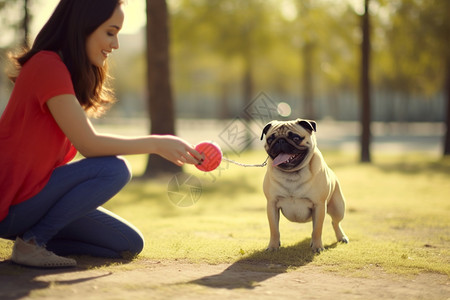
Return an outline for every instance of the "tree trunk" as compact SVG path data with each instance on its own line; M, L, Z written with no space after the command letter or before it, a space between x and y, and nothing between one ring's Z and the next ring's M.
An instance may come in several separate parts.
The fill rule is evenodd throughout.
M252 68L253 70L253 60L251 47L253 46L251 42L252 26L250 20L243 29L243 41L242 39L243 44L242 53L244 61L242 82L243 102L243 107L248 107L252 100L254 95L254 86ZM244 117L245 119L250 120L250 116L245 114Z
M360 162L371 162L370 148L371 136L370 123L371 125L371 110L370 87L370 80L369 76L370 68L370 33L369 0L365 0L365 11L362 17L362 45L361 49L362 54L361 83L361 154Z
M21 46L25 48L29 47L30 24L31 22L32 16L30 13L30 0L22 0L22 6L23 14L22 18L18 24L14 24L14 28L22 35L21 40ZM19 1L15 0L0 0L0 11L2 11L2 18L3 18L5 14L9 11L4 9L10 4L15 5L13 4ZM3 26L11 27L11 24L5 24L9 22L3 22L4 20L2 19ZM6 12L3 12L5 10Z
M165 0L146 0L147 24L147 75L148 97L148 106L151 126L150 130L151 134L175 134L175 116L170 80L169 59L169 20L167 4ZM148 161L143 177L154 177L166 173L176 173L181 171L181 168L157 155L150 155Z
M251 62L251 58L247 56L244 72L243 79L243 101L244 107L246 107L251 103L253 95L253 88L254 90L253 83L252 69ZM250 121L250 117L246 115L243 117Z
M303 82L303 87L304 109L304 113L302 113L302 118L311 119L316 119L315 113L314 106L314 85L313 74L314 76L313 67L314 61L313 57L314 49L314 43L309 41L303 46L302 51L303 59L304 63Z
M300 4L300 18L303 19L305 24L302 31L303 40L303 44L300 55L302 56L303 62L302 90L303 98L303 110L301 113L301 118L314 119L316 118L314 106L314 68L315 62L314 55L316 44L315 32L310 30L313 28L312 23L311 0L304 0L299 2Z
M219 107L219 111L217 112L219 120L220 119L228 119L232 117L232 115L230 112L229 104L230 92L230 85L225 77L221 82L220 85L220 90Z
M24 5L23 7L24 11L24 15L22 24L23 36L23 43L22 41L23 46L27 48L29 45L29 26L31 19L31 17L29 11L29 0L24 0Z
M444 156L450 155L450 57L447 57L446 66L446 71L445 88L446 94L445 96L447 101L446 120L446 132L444 140Z

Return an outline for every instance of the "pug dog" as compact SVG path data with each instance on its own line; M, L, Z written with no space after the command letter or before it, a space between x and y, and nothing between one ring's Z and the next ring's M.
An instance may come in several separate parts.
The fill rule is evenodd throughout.
M280 235L279 228L280 210L289 221L302 223L312 221L313 226L311 244L312 251L319 253L324 250L321 236L326 213L330 214L337 241L345 243L350 242L340 224L344 217L345 209L345 200L338 180L335 174L327 165L321 153L316 145L316 122L311 120L298 119L291 121L271 121L263 129L261 140L266 136L265 149L269 156L267 171L265 175L263 187L264 193L267 199L267 213L270 230L270 240L267 250L277 250L280 246Z

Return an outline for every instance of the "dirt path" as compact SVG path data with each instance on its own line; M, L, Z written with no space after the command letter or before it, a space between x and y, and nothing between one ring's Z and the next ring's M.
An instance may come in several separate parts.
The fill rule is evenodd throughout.
M377 272L368 278L347 277L324 271L312 266L305 266L293 271L288 272L276 265L223 264L219 265L195 264L180 262L163 262L140 260L127 264L114 264L107 266L92 267L92 262L84 261L76 269L54 270L43 270L23 268L12 264L8 261L0 263L0 300L17 299L62 299L66 300L113 299L287 299L450 299L450 282L448 276L435 274L426 274L404 277Z

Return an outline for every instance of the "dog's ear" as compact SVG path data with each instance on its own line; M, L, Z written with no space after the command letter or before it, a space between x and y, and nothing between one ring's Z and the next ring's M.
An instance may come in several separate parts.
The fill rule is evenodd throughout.
M297 119L297 124L301 126L307 130L311 132L313 131L316 132L316 122L312 120Z
M272 122L268 122L270 123L266 124L262 132L262 134L260 140L263 140L265 133L266 135L268 131L272 125Z

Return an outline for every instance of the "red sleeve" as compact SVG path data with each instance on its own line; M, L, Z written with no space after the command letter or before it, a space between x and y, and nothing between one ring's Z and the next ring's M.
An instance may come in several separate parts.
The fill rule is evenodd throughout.
M36 70L39 75L34 77L35 79L33 84L33 88L42 110L47 111L48 109L46 105L45 105L48 100L58 95L68 94L75 95L74 89L69 71L57 53L48 51L41 51L34 56L33 63L37 66Z

